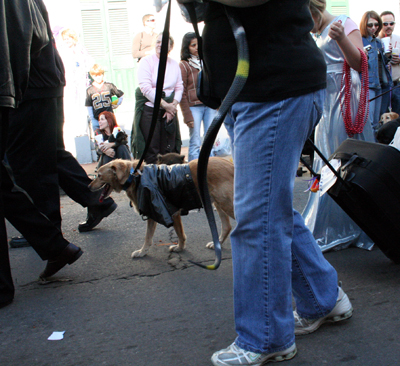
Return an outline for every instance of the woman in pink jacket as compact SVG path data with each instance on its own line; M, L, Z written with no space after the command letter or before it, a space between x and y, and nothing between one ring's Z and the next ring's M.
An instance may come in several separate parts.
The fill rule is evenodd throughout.
M168 57L163 87L163 95L155 129L145 160L149 164L156 163L158 154L164 154L172 152L180 153L181 145L181 140L177 115L177 106L181 100L183 89L181 74L178 62ZM149 135L153 112L156 91L156 87L161 50L162 34L159 34L156 40L155 49L155 54L149 55L142 58L138 66L137 76L139 84L139 89L135 94L136 99L134 124L132 131L132 153L137 160L142 156L145 144ZM171 36L169 42L169 49L168 53L173 49L174 42Z

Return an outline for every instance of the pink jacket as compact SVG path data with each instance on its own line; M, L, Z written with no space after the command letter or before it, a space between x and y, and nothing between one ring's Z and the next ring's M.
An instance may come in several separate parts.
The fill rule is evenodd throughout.
M154 107L155 94L159 62L159 59L156 54L143 57L138 65L138 70L137 75L140 88L145 97L150 101L145 104L151 107ZM166 96L170 96L172 92L175 92L174 99L179 102L181 101L183 90L183 85L180 68L178 62L168 57L163 89Z

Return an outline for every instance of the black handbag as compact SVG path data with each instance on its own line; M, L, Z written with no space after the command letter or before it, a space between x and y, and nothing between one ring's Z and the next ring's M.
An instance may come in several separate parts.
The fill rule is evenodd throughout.
M166 117L164 123L165 129L168 135L173 135L176 131L176 127L175 118L168 122Z
M196 89L196 93L199 100L205 105L213 109L218 109L222 102L220 98L214 97L211 96L211 86L204 62L203 63L203 69L198 73L198 77Z

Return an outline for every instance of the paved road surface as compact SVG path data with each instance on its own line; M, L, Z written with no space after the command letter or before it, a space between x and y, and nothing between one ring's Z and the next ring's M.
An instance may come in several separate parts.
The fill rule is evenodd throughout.
M119 206L113 215L106 219L92 232L79 234L77 224L85 219L85 210L65 196L62 197L63 228L66 238L83 248L85 253L74 265L68 266L55 276L59 281L43 285L36 281L44 265L32 248L10 249L11 263L16 289L16 297L14 303L0 311L0 366L100 366L200 366L211 365L209 360L212 353L230 344L234 339L232 296L232 268L230 244L224 245L222 266L216 271L206 271L190 264L188 260L213 262L213 252L204 247L210 236L204 212L192 212L183 220L188 239L187 250L180 254L168 252L168 244L176 240L174 231L158 226L154 240L155 244L146 258L131 260L130 255L133 250L140 248L144 238L146 224L129 206L124 194L113 194ZM358 249L348 249L343 251L329 253L325 256L337 269L344 288L355 307L354 318L341 324L324 326L317 333L297 338L298 354L288 365L358 365L363 366L400 365L399 311L400 307L400 266L393 265L378 249L369 252ZM306 199L304 178L297 178L295 193L295 206L301 211ZM50 342L46 339L55 331L65 331L63 340ZM17 232L9 225L10 236Z

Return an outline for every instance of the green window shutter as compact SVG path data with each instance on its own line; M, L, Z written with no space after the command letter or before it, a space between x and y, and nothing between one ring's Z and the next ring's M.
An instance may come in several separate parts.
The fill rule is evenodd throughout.
M328 0L327 3L327 11L332 14L335 15L340 15L342 14L349 15L349 9L348 0Z
M108 49L107 28L105 23L105 19L102 0L80 0L81 7L82 32L84 45L88 52L95 60L95 62L100 64L107 69L109 68L108 61Z
M109 20L109 24L110 40L112 52L112 56L122 56L127 55L131 58L131 49L132 47L130 39L130 35L128 15L126 8L115 9L108 9Z
M103 28L103 23L101 11L100 9L86 9L81 11L82 21L82 28L85 48L86 48L90 55L96 59L100 58L104 58L107 53L107 43L105 37L105 32Z
M132 55L132 44L131 35L133 31L130 27L128 12L128 4L126 0L107 0L106 5L106 14L108 34L108 40L110 48L110 57L113 81L118 88L124 91L124 104L134 100L134 87L136 84L136 73L134 67L134 61Z

